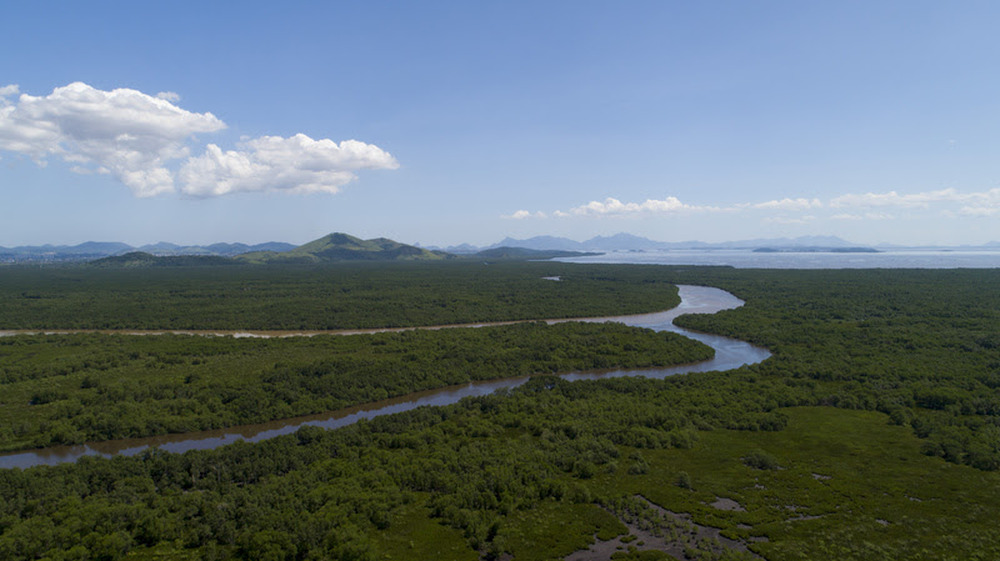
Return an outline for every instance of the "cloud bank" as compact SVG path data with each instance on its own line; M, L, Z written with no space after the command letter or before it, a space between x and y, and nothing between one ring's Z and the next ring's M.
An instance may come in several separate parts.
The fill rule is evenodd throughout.
M357 177L356 172L363 169L396 169L399 165L390 154L373 145L354 140L338 142L327 139L315 140L301 133L288 138L269 136L243 140L235 150L224 151L216 144L208 144L202 156L191 156L191 145L197 135L219 132L227 125L211 113L195 113L178 108L179 94L164 91L152 96L133 89L100 90L76 81L41 98L21 93L17 85L0 86L0 150L25 155L44 167L48 157L57 157L74 165L71 169L78 173L108 173L130 188L137 197L150 197L179 191L189 195L205 197L244 192L334 193Z
M504 218L622 217L664 216L697 213L764 213L763 222L784 224L802 224L824 218L841 221L890 220L897 218L896 214L885 211L895 208L901 212L936 212L944 216L986 217L1000 215L1000 187L985 191L964 193L953 189L903 194L893 191L879 193L849 194L840 195L825 201L815 198L786 198L760 202L743 202L725 206L715 206L686 203L671 195L661 200L649 199L643 202L624 202L612 197L549 213L520 210Z
M685 204L675 197L670 196L662 200L648 199L641 203L624 203L617 199L609 197L602 201L594 201L571 209L568 214L583 216L616 216L640 214L661 214L691 211L714 211L721 210L716 207L698 206Z

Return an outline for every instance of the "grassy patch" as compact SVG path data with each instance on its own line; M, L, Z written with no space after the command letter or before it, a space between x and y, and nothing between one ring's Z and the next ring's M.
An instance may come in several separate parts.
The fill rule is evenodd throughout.
M791 419L785 431L752 433L723 430L704 433L698 445L689 450L661 450L644 452L651 466L651 474L603 482L607 492L639 493L668 509L692 513L696 522L725 529L724 534L735 538L766 537L769 541L755 543L751 548L772 561L821 558L852 559L902 558L911 559L987 559L1000 557L1000 531L995 523L1000 497L1000 476L919 455L920 442L905 428L889 425L883 414L818 407L784 409ZM744 465L740 458L758 449L778 458L784 469L761 471ZM709 506L718 496L737 500L746 511L723 511ZM671 485L678 471L692 473L693 492Z
M372 539L379 559L392 560L431 559L441 561L477 561L480 555L469 547L461 532L453 528L442 525L438 520L430 518L430 512L424 504L416 502L401 508L393 514L391 522L392 532L373 532Z
M627 532L626 528L616 517L595 505L548 501L531 510L518 512L508 518L501 533L507 550L519 561L540 561L561 558L575 551L589 547L594 541L595 534L600 540L608 540Z

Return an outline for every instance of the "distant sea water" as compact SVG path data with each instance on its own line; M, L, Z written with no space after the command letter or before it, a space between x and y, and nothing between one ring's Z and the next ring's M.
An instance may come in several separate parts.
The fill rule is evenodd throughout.
M1000 268L1000 251L942 250L906 250L865 253L804 252L756 253L750 250L672 250L668 251L619 251L593 256L556 259L563 262L586 263L696 265L729 266L738 268L793 269L850 269L895 268L939 269L954 268Z

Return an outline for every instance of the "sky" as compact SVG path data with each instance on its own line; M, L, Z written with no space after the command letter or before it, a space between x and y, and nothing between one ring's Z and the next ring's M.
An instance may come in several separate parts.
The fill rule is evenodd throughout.
M1000 240L1000 3L903 1L533 2L181 2L18 2L5 5L0 30L0 246L116 241L129 243L306 242L334 231L425 245L491 244L505 237L562 236L578 240L624 232L661 241L716 241L831 234L861 244L980 244Z

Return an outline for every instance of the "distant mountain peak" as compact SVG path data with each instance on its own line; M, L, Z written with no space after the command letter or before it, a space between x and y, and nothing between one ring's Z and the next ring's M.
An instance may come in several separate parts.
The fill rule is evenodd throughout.
M716 243L696 241L674 242L662 242L623 232L607 236L597 236L581 242L566 238L543 235L521 240L508 237L483 249L489 249L501 247L521 248L538 250L589 251L648 251L686 249L753 249L761 247L822 247L835 248L858 247L859 244L852 243L835 236L803 236L795 238L776 238L721 242Z

